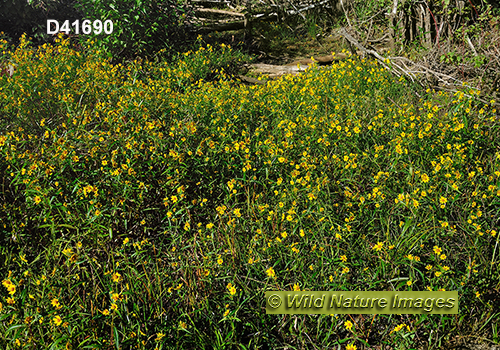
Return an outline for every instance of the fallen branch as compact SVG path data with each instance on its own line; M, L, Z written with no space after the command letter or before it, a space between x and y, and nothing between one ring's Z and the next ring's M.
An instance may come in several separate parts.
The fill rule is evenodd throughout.
M376 43L384 41L388 36L389 35L387 32L386 34L381 37L382 38L376 39L368 39L367 42L372 43Z
M432 89L457 93L455 92L460 92L464 94L464 96L474 99L483 103L488 104L488 101L476 95L475 96L466 94L463 91L453 88L458 86L461 87L474 88L474 87L451 75L436 71L423 64L416 63L405 57L394 57L384 58L374 50L366 48L362 45L351 35L343 27L339 32L346 40L362 52L376 58L380 64L394 74L399 77L403 74L423 87L429 86L416 77L419 75L425 76L429 83L432 80L428 77L434 77L434 79L443 85L430 84Z
M259 21L268 21L277 19L279 16L278 12L268 8L268 11L254 14L248 17L247 21L243 20L227 23L214 23L208 26L197 28L193 30L198 33L203 33L216 31L220 32L224 31L237 30L247 28L249 24ZM310 4L298 9L294 6L295 10L290 10L284 11L285 17L290 16L299 15L303 16L302 12L308 11L317 7L329 4L332 0L323 0L317 3ZM211 9L202 9L196 8L195 12L230 15L234 16L245 17L245 14L228 11Z
M402 68L396 63L392 62L392 67L388 66L385 58L380 55L377 51L370 49L366 48L357 41L354 37L347 33L344 27L340 29L339 34L343 36L348 42L357 48L362 52L376 58L381 65L388 70L399 77L403 74L409 77L413 82L415 77L412 73Z
M248 24L253 22L257 20L262 21L269 21L277 18L277 13L272 13L267 15L265 14L256 15L248 21L244 20L240 20L235 22L223 23L216 23L209 25L193 29L197 33L208 33L217 31L219 32L244 29L247 28Z
M201 8L195 8L194 11L195 13L199 13L204 14L204 13L220 15L235 16L241 17L245 17L245 15L241 13L228 11L224 10L215 9Z

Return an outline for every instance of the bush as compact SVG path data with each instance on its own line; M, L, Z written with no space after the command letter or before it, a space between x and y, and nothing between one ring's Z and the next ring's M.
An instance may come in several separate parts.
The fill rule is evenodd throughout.
M98 19L102 21L109 20L113 21L113 33L109 35L101 34L96 37L98 43L109 52L110 56L121 58L131 58L137 56L150 56L157 51L163 48L172 49L172 47L179 43L180 30L187 15L185 7L176 0L138 0L134 1L122 0L103 1L81 0L78 7L87 15L87 19L93 20Z

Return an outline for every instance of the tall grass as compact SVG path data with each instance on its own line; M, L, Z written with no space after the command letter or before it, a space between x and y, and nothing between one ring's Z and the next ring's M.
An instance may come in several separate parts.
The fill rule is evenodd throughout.
M24 40L14 51L1 44L4 58L16 63L15 76L0 78L2 208L0 212L1 248L0 343L4 349L159 348L307 348L312 347L350 349L381 345L404 349L421 344L435 346L472 333L498 343L498 266L498 217L500 164L499 131L494 106L481 106L461 93L450 95L428 91L425 98L416 99L408 82L397 80L375 62L352 57L327 69L312 68L300 76L288 76L263 86L237 85L226 72L241 56L227 46L201 46L198 50L180 55L176 63L137 61L114 66L89 44L83 52L74 51L65 41L34 50ZM460 315L429 315L323 316L305 315L273 316L265 314L265 290L459 290Z

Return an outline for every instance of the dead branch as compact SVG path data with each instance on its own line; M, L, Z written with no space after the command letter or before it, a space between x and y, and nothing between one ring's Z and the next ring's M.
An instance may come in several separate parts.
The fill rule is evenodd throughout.
M348 42L357 48L362 52L376 58L381 65L388 70L399 77L403 74L407 75L413 82L415 77L412 73L407 71L402 68L397 64L393 62L391 66L396 68L396 69L389 67L386 62L386 59L380 55L377 51L370 49L366 48L357 41L354 37L347 33L344 27L340 29L339 34L343 36Z
M207 26L194 29L195 32L201 33L217 31L221 32L225 31L243 29L255 22L274 20L279 17L279 13L278 8L282 6L280 5L271 4L271 5L263 8L259 14L258 10L253 11L252 15L246 15L240 12L235 12L216 9L197 8L194 10L196 14L200 15L210 14L232 16L245 17L246 21L242 20L225 23L218 23L214 22ZM304 17L303 12L320 7L328 7L332 0L322 0L316 3L306 3L299 7L290 2L290 5L294 8L283 11L285 17L289 17L299 15ZM266 6L270 4L265 3Z
M420 63L412 61L405 57L392 57L384 58L375 50L366 48L357 41L353 36L348 33L344 27L339 32L350 44L354 46L360 51L375 58L381 65L395 75L399 77L403 75L409 78L423 87L428 86L436 90L440 90L450 92L459 92L463 93L463 87L473 89L474 87L462 80L457 78L455 74L447 74L443 71L445 67L440 67L436 64L436 68L432 68L429 62ZM463 95L486 104L489 102L486 99L476 96L465 94ZM431 59L431 63L436 61ZM431 83L434 81L438 83Z
M386 34L381 37L382 38L376 39L368 39L367 42L372 43L376 43L384 41L388 36L389 35L387 32Z
M469 46L471 49L474 55L476 56L478 55L476 50L471 41L471 40L467 34L466 33L465 37Z
M228 11L224 10L215 9L203 8L195 8L194 10L196 14L203 14L207 13L210 14L223 15L232 16L245 17L245 15L241 13Z

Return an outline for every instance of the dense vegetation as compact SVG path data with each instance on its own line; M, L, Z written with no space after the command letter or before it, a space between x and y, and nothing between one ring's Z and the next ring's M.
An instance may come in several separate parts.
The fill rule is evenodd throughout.
M467 342L499 343L500 277L499 260L500 148L497 69L495 24L499 8L482 1L432 3L426 12L421 1L377 1L347 2L340 16L321 22L328 13L316 8L302 16L252 25L251 36L212 34L191 41L186 25L192 14L189 2L173 1L1 1L0 21L11 31L0 39L0 349L91 349L276 348L395 349L432 348ZM469 85L453 92L434 91L393 75L377 61L353 56L325 68L314 66L301 75L283 77L263 85L244 85L236 78L249 56L234 46L250 48L256 43L274 55L332 48L319 39L327 36L332 24L352 25L365 45L376 37L389 37L392 51L442 66L457 67L471 78ZM434 290L457 290L459 297L459 315L265 315L264 292L271 290ZM82 15L115 21L115 35L57 39L45 36L45 19L81 19ZM395 16L385 16L396 3ZM282 13L294 4L283 2Z
M419 99L412 84L395 78L375 62L352 57L327 69L312 68L301 76L288 76L263 86L239 85L224 71L243 57L224 43L215 47L198 41L199 49L179 55L174 62L138 60L116 65L90 41L78 52L65 41L33 48L24 40L11 52L3 40L0 49L17 66L14 76L2 75L0 82L2 207L0 211L1 252L0 339L1 348L229 348L324 347L348 349L385 344L401 349L426 344L433 346L473 333L498 343L498 260L498 216L500 165L499 126L494 105L474 103L475 90L449 94L428 92ZM276 317L264 314L264 290L459 290L460 314L455 316L417 315L382 315L354 318L350 315Z
M47 34L47 19L59 21L60 29L66 20L72 23L79 19L79 33L81 34L83 20L87 19L91 21L98 20L102 22L110 19L113 23L113 29L112 34L96 33L92 30L90 35L80 35L83 42L89 37L94 38L94 45L106 51L114 61L120 61L138 56L151 56L158 53L159 48L166 48L165 56L170 57L185 45L186 34L184 24L190 13L189 8L183 2L175 0L139 0L135 1L121 0L50 0L36 0L22 1L2 0L2 10L0 14L0 30L6 34L8 40L17 44L20 37L24 33L31 37L36 45L53 42L54 36ZM74 25L70 27L72 37L76 33Z

